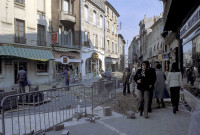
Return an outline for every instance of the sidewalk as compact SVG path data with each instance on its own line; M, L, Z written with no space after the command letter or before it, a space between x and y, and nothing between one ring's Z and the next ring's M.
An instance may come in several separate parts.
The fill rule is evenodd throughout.
M96 120L95 123L86 122L84 117L78 121L75 119L72 121L64 123L65 127L65 129L58 131L51 131L46 133L46 135L61 135L63 131L68 130L70 135L124 135L186 135L188 134L188 130L190 119L191 113L187 111L187 109L182 105L180 105L180 111L178 111L176 115L172 113L172 108L168 108L153 110L153 112L149 114L150 118L146 119L143 117L139 116L139 113L136 113L136 119L127 119L127 117L114 112L113 112L112 116L103 116L103 108L99 107L95 109L94 113L100 116L100 120Z

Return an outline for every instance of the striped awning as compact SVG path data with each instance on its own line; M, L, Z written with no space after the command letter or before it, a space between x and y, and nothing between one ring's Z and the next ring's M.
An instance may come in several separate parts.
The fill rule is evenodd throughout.
M12 45L4 45L0 46L0 56L10 56L24 58L35 60L43 61L47 61L51 59L54 59L53 52L52 54L51 50L44 50L36 49L22 48L16 47Z

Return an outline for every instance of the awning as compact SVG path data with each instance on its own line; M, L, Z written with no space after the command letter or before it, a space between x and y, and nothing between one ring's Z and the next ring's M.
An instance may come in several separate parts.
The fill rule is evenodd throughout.
M24 48L20 48L10 45L3 45L1 46L0 47L0 56L11 56L25 58L35 60L43 61L47 61L51 59L54 59L53 53L49 50L44 50L34 49Z

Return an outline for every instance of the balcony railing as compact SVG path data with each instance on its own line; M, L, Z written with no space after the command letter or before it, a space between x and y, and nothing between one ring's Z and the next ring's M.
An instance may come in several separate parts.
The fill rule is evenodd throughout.
M72 12L60 11L60 19L61 21L65 21L69 23L70 23L70 22L75 24L76 22L76 17Z

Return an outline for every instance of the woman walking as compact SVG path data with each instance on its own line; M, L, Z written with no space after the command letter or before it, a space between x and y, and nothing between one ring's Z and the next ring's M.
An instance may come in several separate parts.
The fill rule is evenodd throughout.
M66 66L64 71L61 73L60 74L60 75L64 75L64 83L67 90L69 90L69 78L68 71L68 67Z
M164 98L168 98L170 97L168 92L167 89L165 82L166 78L165 74L161 69L162 65L161 64L157 64L156 67L156 79L157 77L154 87L154 98L156 98L157 103L157 107L155 108L159 109L160 107L160 102L161 100L162 107L165 108L165 105L163 100Z
M179 68L178 69L178 65L175 61L172 65L171 70L168 74L166 83L168 84L170 88L171 100L173 107L173 112L175 115L176 111L178 111L178 107L180 95L180 89L183 90L182 75Z
M150 73L148 68L149 66L149 62L147 61L143 61L141 67L142 68L137 71L135 76L134 77L135 82L139 85L137 85L138 93L138 109L140 112L140 116L142 116L143 115L143 111L144 111L144 117L147 118L148 118L148 112L149 96L149 92L153 84L151 84L151 73Z

